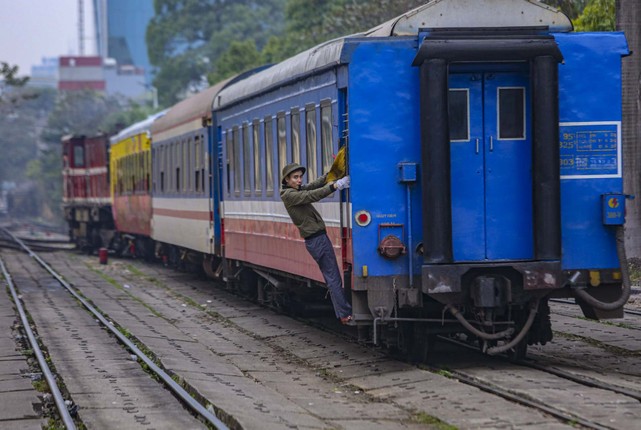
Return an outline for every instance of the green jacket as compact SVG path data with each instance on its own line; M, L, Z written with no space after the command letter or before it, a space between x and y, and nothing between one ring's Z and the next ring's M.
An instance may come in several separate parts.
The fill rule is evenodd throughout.
M326 175L323 175L314 181L302 186L298 190L285 185L281 188L280 196L291 219L299 230L302 237L306 238L325 229L325 224L319 213L312 204L330 195L335 191L332 183L325 185Z

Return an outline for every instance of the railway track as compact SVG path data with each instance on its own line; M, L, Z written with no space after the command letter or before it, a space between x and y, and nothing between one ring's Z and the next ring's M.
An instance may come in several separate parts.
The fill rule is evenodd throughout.
M224 430L229 430L228 426L224 423L211 411L205 406L198 402L166 372L155 363L153 359L142 352L139 347L124 335L113 322L109 320L91 304L57 272L29 247L22 241L6 230L2 230L4 238L14 242L47 272L81 305L113 335L128 351L135 355L135 359L143 363L147 371L164 384L177 397L206 423L213 428ZM64 424L69 429L76 429L74 422L70 415L58 384L50 369L27 320L27 316L17 293L15 283L4 262L0 258L0 267L11 291L24 328L28 334L29 342L37 357L38 363L46 377L47 383L53 395L57 409ZM140 414L135 420L147 424L151 423ZM187 424L189 420L173 420L174 424ZM53 298L49 304L60 309L62 305L55 303ZM125 372L121 377L131 377L130 372ZM124 413L129 414L133 409L124 408ZM68 315L61 315L62 322L68 319ZM103 417L97 422L105 422ZM63 313L61 309L59 314Z
M530 358L514 361L504 356L498 356L490 357L481 355L477 347L453 338L439 337L440 341L458 347L479 358L477 360L487 361L487 366L497 373L513 372L515 367L527 368L542 372L550 378L559 378L570 383L578 384L586 389L593 389L616 394L637 401L641 401L641 391L609 382L605 382L595 377L582 374L580 368L573 367L573 371L564 370L554 365L542 364L539 360ZM428 368L433 371L446 373L452 377L485 391L490 392L510 400L539 409L562 420L578 424L583 427L594 429L628 428L626 423L623 427L585 417L572 410L563 407L559 407L552 402L547 402L534 398L522 387L508 386L504 383L498 384L487 376L478 376L478 371L455 370L449 365L440 365L436 364ZM555 383L554 385L557 389L562 388L563 384Z
M318 414L317 407L343 418L347 416L346 404L365 410L377 408L386 428L393 428L391 417L402 417L403 429L413 425L424 429L417 417L430 416L460 428L494 428L498 425L517 427L528 425L563 428L578 424L586 428L628 428L627 415L637 420L638 394L628 386L609 391L607 386L593 387L589 377L571 379L543 368L524 368L508 362L500 365L484 356L475 360L467 353L444 351L449 360L447 366L424 369L393 359L381 351L347 339L343 328L329 322L318 331L317 326L326 322L321 318L312 323L296 321L238 298L221 289L212 289L211 282L137 261L113 261L108 265L98 265L95 258L59 253L47 255L70 279L87 284L90 276L99 276L109 280L110 292L82 288L97 306L107 308L110 319L118 313L110 302L125 303L126 297L143 303L159 315L154 327L144 327L144 321L134 320L123 323L132 336L156 351L166 367L173 375L180 375L192 390L213 401L224 404L227 413L238 417L242 408L249 410L239 399L249 395L239 380L240 376L225 366L233 366L262 387L262 407L273 410L276 406L266 400L268 390L284 404L292 401L292 392L298 393L297 405ZM244 394L227 403L211 392L210 379L219 378L218 384ZM190 337L224 358L224 364L197 352L191 342L178 342L178 336ZM178 330L169 343L175 346L173 351L158 349L161 334ZM192 377L185 367L194 372L206 362L210 371ZM590 409L577 406L576 396L594 402ZM529 381L530 385L512 386L502 379L509 374L512 381ZM243 428L262 428L253 421L240 419ZM607 418L592 415L600 410L599 400L608 412ZM339 419L340 427L349 428L357 422L352 415L349 425ZM300 391L304 386L315 386L315 392ZM125 313L141 313L126 308ZM451 357L464 357L460 363ZM237 375L231 379L223 373ZM89 270L71 269L84 266ZM172 323L165 327L162 321Z

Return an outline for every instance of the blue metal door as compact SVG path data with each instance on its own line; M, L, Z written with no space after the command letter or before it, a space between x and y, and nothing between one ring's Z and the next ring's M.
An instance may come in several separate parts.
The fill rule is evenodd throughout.
M452 229L454 261L515 260L533 259L532 166L529 97L529 79L524 73L479 73L451 74L449 80L449 103L451 154Z

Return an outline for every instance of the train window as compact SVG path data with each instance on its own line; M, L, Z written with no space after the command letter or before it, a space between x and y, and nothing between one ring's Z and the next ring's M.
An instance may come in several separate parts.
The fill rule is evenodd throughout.
M285 114L282 112L278 114L277 119L278 146L278 172L282 172L283 169L287 163L287 134Z
M136 153L131 155L132 168L130 172L131 178L131 183L132 193L135 193L137 189L138 169L138 162L139 154Z
M167 191L171 193L173 189L174 176L172 174L174 167L175 154L174 143L171 143L168 148L167 161Z
M200 172L200 137L196 136L194 144L194 156L195 160L194 165L194 187L196 192L200 192L199 187L200 180L199 176Z
M300 164L301 160L300 153L300 114L299 109L296 107L291 109L291 152L292 150L291 158L293 162Z
M451 141L469 141L469 93L468 89L449 89L448 106L449 126L450 138Z
M145 190L148 194L151 189L151 170L152 166L151 161L151 149L147 151L146 150L144 159L145 161Z
M118 175L118 191L119 195L123 195L124 191L123 176L123 160L122 158L118 160L117 177Z
M184 160L183 168L184 176L183 174L184 188L185 191L191 191L191 174L190 176L191 168L191 146L192 140L191 138L183 142L183 162Z
M201 147L200 151L201 159L200 157L201 163L198 165L200 166L201 176L201 189L203 193L206 191L205 182L205 171L204 166L206 158L204 140L204 135L201 134L200 137Z
M322 173L330 172L329 171L333 163L333 138L332 115L331 101L323 101L321 104L321 137Z
M182 155L182 151L181 142L176 142L175 147L175 155L176 153L175 161L175 177L174 192L180 192L181 186L181 177Z
M306 142L307 164L307 180L311 182L317 178L317 144L316 121L316 114L315 105L306 107Z
M242 145L243 143L243 171L244 193L248 197L251 193L251 157L252 145L250 141L250 135L249 124L245 123L242 130L243 134Z
M163 146L159 148L160 156L160 192L163 193L165 192L165 147Z
M231 130L228 130L225 135L226 141L226 147L227 157L225 161L226 163L227 176L226 180L227 184L227 194L229 195L231 192L231 170L232 164L231 160L233 159L233 144L232 139Z
M254 173L254 189L257 195L261 193L262 189L262 165L260 155L260 124L259 120L254 120L252 125L253 151Z
M268 196L272 196L274 191L273 157L273 123L271 117L266 117L264 121L264 130L265 152L266 180L265 188Z
M498 119L499 139L525 139L525 88L521 87L517 88L498 88L498 111L499 117Z
M239 132L238 127L234 127L232 131L233 139L233 144L234 152L233 150L234 159L233 157L234 175L234 191L235 195L239 196L240 194L241 170L240 159L241 154L240 145L240 136Z
M73 159L73 167L83 167L85 166L84 157L84 147L79 145L75 145L77 146L74 146Z

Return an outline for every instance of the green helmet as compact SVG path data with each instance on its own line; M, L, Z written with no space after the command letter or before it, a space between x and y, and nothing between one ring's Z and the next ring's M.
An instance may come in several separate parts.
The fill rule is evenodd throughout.
M303 174L306 172L306 168L296 163L290 163L285 166L282 171L281 182L282 183L284 184L287 177L292 173L301 169Z

